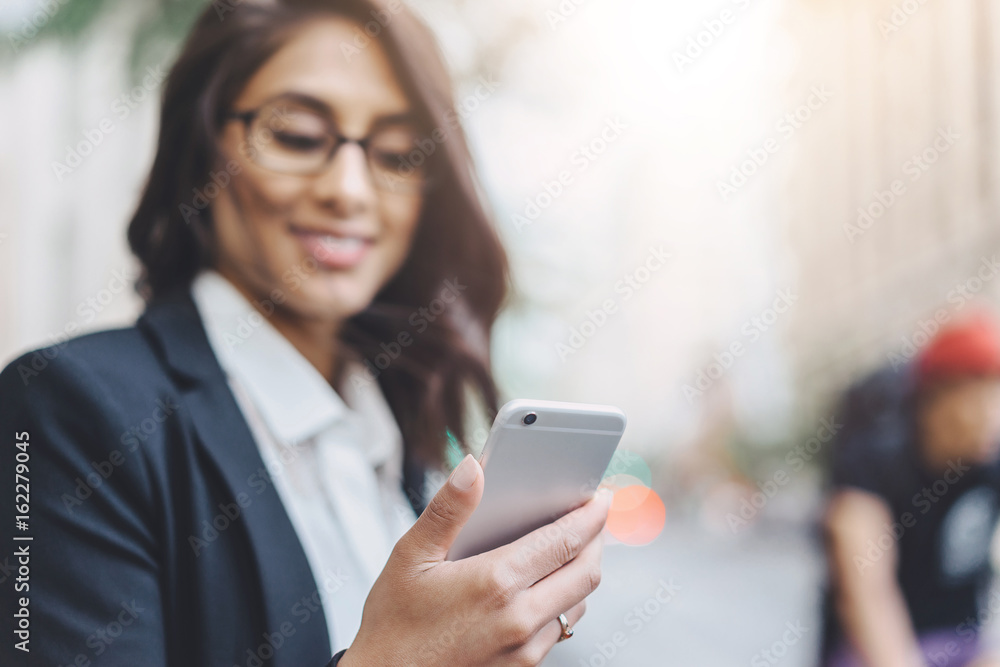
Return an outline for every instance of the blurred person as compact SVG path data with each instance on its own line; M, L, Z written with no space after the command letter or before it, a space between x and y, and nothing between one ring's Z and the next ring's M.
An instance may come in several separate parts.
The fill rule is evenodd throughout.
M489 367L489 333L508 288L506 256L482 202L441 55L428 29L398 2L375 0L263 0L211 4L198 19L166 83L155 162L128 231L129 244L144 269L137 288L148 303L136 325L83 336L23 355L0 374L0 425L6 452L0 501L6 572L23 565L29 584L3 580L0 664L205 665L534 665L572 631L598 581L609 493L602 493L552 526L490 552L452 563L445 559L449 546L480 500L485 479L475 458L468 454L429 502L423 496L425 474L443 464L448 432L462 443L467 400L480 400L495 414L498 396ZM31 488L15 501L14 460Z
M826 667L947 665L951 667L1000 665L980 635L996 606L987 600L992 577L990 549L1000 510L1000 333L993 319L981 313L943 328L908 365L880 370L846 392L838 419L843 426L832 446L831 494L825 519L826 541L832 580L825 599L823 663Z

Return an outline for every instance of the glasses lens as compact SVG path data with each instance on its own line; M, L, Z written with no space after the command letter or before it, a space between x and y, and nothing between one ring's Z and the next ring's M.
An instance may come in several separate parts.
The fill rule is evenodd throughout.
M313 109L295 101L279 100L261 107L250 126L248 141L253 159L264 168L277 172L306 175L319 173L328 165L335 145L339 140L329 118ZM422 139L415 129L408 125L392 125L377 130L367 141L367 159L374 184L384 190L406 192L419 191L427 185L427 158L434 150L427 151L422 145L431 139Z
M295 103L286 101L269 104L260 109L251 126L249 140L253 146L256 161L266 168L281 172L303 174L318 171L324 166L334 140L326 119L316 111Z
M387 190L414 191L423 188L427 181L427 167L428 153L421 148L422 143L431 140L425 139L421 140L415 129L407 126L390 126L379 131L371 137L369 147L369 162L373 178L376 184Z

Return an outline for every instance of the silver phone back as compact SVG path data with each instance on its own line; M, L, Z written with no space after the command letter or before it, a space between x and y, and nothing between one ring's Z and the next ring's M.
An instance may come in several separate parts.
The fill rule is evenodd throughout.
M494 549L517 539L537 528L552 522L588 500L596 490L620 440L626 424L625 412L612 406L523 399L515 399L504 405L495 419L480 459L485 475L485 490L480 504L460 533L448 554L448 560L456 560ZM534 412L538 417L532 425L524 424L524 416Z

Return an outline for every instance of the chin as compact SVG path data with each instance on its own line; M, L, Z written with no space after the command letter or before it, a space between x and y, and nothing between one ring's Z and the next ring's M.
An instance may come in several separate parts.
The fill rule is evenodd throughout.
M978 462L982 464L991 464L1000 460L1000 450L995 449L991 449L981 454Z
M330 276L321 278L317 277L304 285L302 290L306 308L311 312L326 317L333 317L340 320L349 318L361 312L370 305L376 293L376 289L358 280L353 280L346 276Z

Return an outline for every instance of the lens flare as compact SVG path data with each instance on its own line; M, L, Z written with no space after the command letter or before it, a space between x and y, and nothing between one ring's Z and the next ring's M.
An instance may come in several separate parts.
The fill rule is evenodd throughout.
M666 515L664 503L654 491L644 485L632 485L615 490L606 526L610 535L622 543L633 546L641 546L651 543L663 531Z
M651 486L652 476L649 466L641 456L628 450L618 449L614 454L604 474L605 478L620 475L630 475L638 480L640 484L648 487Z
M647 486L641 479L629 474L616 474L604 478L599 486L608 488L615 492L630 486Z

